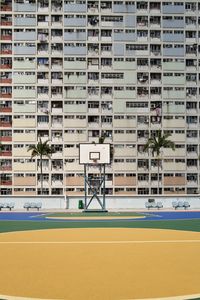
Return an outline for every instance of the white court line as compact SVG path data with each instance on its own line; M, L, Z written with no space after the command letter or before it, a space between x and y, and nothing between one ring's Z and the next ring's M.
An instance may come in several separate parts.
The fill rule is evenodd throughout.
M44 213L42 213L40 214L29 216L29 218L35 218L47 215Z
M134 241L0 241L0 244L140 244L159 243L200 243L200 240L147 240L149 241L143 240L138 240Z

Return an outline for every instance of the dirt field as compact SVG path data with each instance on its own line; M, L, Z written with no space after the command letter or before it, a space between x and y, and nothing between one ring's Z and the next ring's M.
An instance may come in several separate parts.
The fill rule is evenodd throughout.
M47 230L4 233L0 234L0 253L1 261L0 284L0 294L14 296L30 298L77 300L108 300L152 298L157 298L196 294L200 293L200 261L199 257L200 249L200 233L194 232L175 231L150 229L97 229L71 229Z

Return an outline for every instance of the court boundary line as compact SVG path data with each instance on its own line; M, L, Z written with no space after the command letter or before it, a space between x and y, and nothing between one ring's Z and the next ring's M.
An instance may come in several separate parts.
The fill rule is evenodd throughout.
M126 298L120 300L183 300L194 299L194 300L200 297L200 294L190 294L192 295L187 294L189 295L176 296L153 298L136 298L138 299L132 298ZM56 299L46 298L40 298L24 297L16 296L0 295L0 299L11 300L54 300ZM61 298L60 300L62 300Z
M200 240L135 240L119 241L115 240L117 241L0 241L0 243L1 245L6 244L148 244L155 243L153 244L160 243L200 243Z

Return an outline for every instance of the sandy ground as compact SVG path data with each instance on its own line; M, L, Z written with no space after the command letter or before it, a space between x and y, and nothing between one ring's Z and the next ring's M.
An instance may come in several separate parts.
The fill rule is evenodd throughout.
M188 295L200 293L200 261L199 257L200 249L200 233L179 231L150 229L108 229L95 228L93 229L66 229L5 233L0 234L0 253L1 261L0 284L0 294L20 297L31 298L77 300L119 300L150 298L175 297Z

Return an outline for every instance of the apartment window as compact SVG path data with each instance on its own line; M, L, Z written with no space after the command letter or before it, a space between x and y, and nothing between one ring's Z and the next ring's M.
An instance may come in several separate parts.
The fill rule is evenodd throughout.
M106 22L123 22L123 16L102 16L101 19L101 21Z
M184 134L186 132L183 130L175 130L175 133L178 134Z
M183 2L174 2L174 6L183 6Z
M125 88L127 89L125 90L130 91L135 91L135 87L130 86Z
M117 163L124 163L124 159L115 159L114 162Z
M185 9L188 10L195 10L196 8L196 3L192 2L193 3L186 2L185 5Z
M117 134L124 134L124 130L115 130L114 133Z
M126 58L125 61L130 62L136 61L135 60L135 58Z
M86 61L86 58L80 57L75 59L77 60L75 61Z
M126 50L130 50L128 51L133 50L135 51L136 50L144 51L148 50L148 45L140 45L130 44L126 44Z
M137 132L134 130L126 130L126 134L135 134Z
M138 188L138 194L141 195L148 195L149 193L149 188Z
M33 115L27 115L26 114L25 119L35 119L35 116Z
M148 103L144 102L126 102L126 107L129 108L147 108L148 107Z
M197 124L198 122L197 116L187 116L186 119L188 124Z
M140 37L147 37L148 35L148 31L146 30L138 30L137 32L137 36Z
M102 73L101 76L102 79L123 79L124 78L124 74L122 73Z
M35 188L26 188L25 191L28 192L35 192Z

